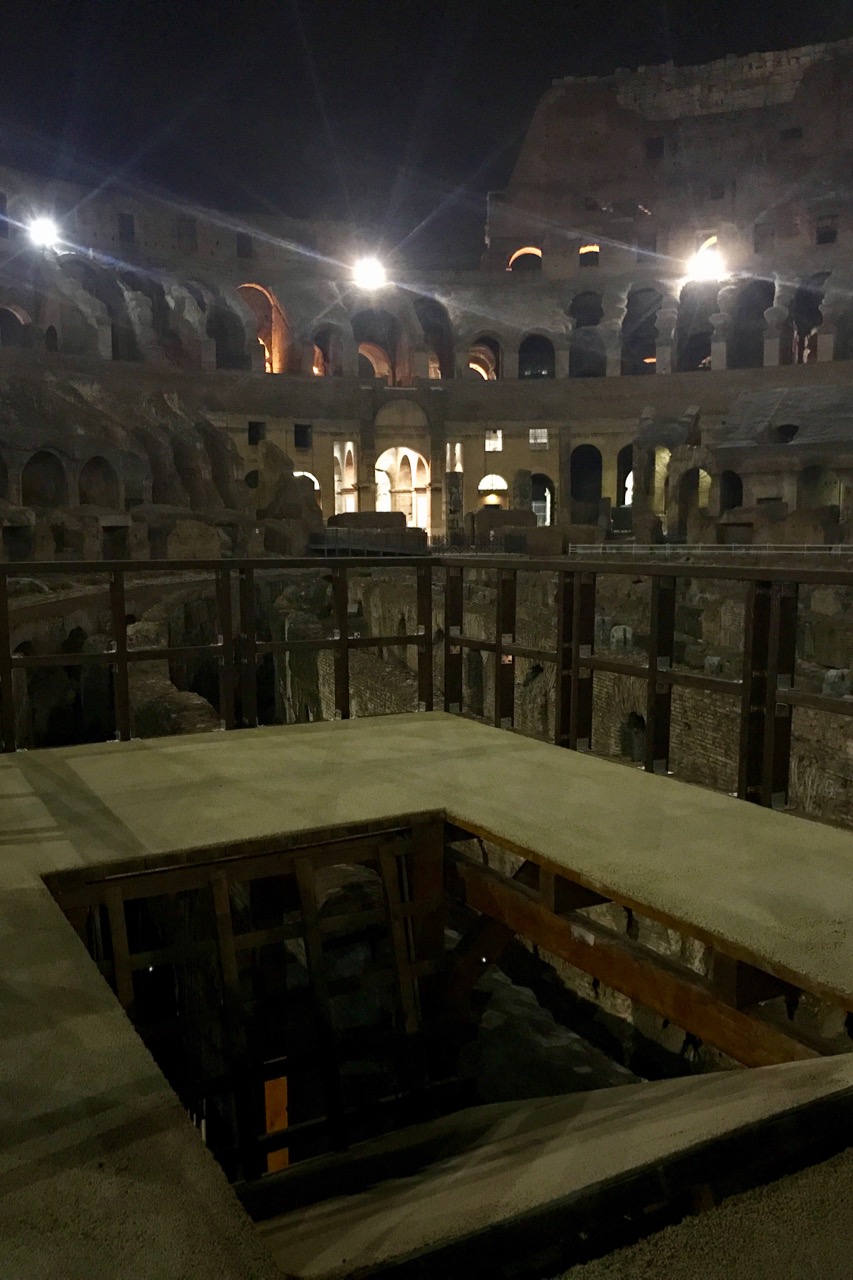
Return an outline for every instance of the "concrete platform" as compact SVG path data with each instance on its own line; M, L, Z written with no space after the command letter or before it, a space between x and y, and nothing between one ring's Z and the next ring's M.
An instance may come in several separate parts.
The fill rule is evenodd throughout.
M802 985L853 1001L853 836L762 809L671 780L654 777L438 713L35 752L0 759L0 1273L22 1279L33 1277L271 1277L277 1274L228 1187L43 883L45 873L119 861L148 861L185 850L341 823L380 821L406 812L437 810L512 845L533 850L587 880L703 933L736 953L797 975ZM838 1067L826 1061L797 1067L831 1075ZM762 1090L750 1091L759 1109Z
M853 1085L853 1059L835 1058L829 1071L826 1062L778 1067L615 1088L582 1095L480 1108L423 1127L436 1145L442 1132L460 1148L409 1176L392 1179L354 1195L335 1198L261 1222L258 1230L284 1273L300 1280L345 1280L347 1276L387 1271L422 1256L423 1275L459 1274L459 1267L428 1255L464 1241L469 1247L498 1223L503 1227L564 1210L581 1198L593 1205L601 1189L644 1168L651 1168L764 1119L778 1116L802 1103L849 1093Z

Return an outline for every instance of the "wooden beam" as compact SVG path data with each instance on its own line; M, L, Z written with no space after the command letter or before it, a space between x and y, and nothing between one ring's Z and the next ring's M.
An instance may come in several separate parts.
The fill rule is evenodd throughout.
M468 905L495 921L653 1011L749 1067L814 1058L818 1053L793 1037L752 1018L722 1000L696 976L680 970L660 956L641 951L633 943L583 917L559 917L544 909L532 891L513 883L474 863L460 866Z

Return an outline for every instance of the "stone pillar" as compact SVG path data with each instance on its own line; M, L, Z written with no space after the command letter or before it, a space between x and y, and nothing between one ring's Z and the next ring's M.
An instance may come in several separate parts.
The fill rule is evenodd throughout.
M424 347L413 348L411 365L413 378L425 379L429 379L429 363L430 353L428 349Z
M606 354L606 373L608 377L621 375L621 322L611 319L602 322L599 326L599 331L605 344Z
M467 378L471 372L468 367L468 355L470 348L467 343L463 345L456 345L454 348L454 374L455 378Z
M767 326L764 337L764 367L778 366L780 362L780 346L782 329L789 317L789 308L795 292L795 286L787 284L777 284L773 305L763 312Z
M519 351L520 343L517 339L502 345L502 378L508 380L518 380L518 375Z
M833 322L824 321L817 331L817 362L831 362L834 358L834 352L837 329Z
M727 365L727 345L730 328L730 315L720 312L710 316L710 321L713 326L711 341L711 366L712 370L726 369Z
M656 355L655 374L667 374L673 372L675 363L674 354L675 340L674 336L677 319L677 306L662 308L657 312L656 325L657 334L656 345Z
M555 349L555 379L567 379L569 376L570 351L568 347L562 348Z
M463 488L463 472L445 472L444 483L444 528L448 538L463 528L463 513L464 509Z
M361 393L362 402L358 434L357 469L357 484L358 510L364 512L375 512L375 470L377 458L373 406L373 389Z

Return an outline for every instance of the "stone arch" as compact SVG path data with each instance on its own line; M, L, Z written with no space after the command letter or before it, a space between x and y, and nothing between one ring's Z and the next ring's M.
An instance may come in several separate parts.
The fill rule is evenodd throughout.
M77 255L64 255L61 260L61 269L80 284L83 289L102 306L110 323L111 357L114 361L136 361L140 359L138 336L128 308L126 295L116 273L108 271Z
M56 354L59 350L59 344L57 328L53 325L49 325L45 331L45 350L50 354Z
M556 491L554 483L546 473L532 473L530 478L531 488L531 508L536 516L538 526L550 526L555 523L556 507Z
M415 295L412 301L417 318L420 324L429 353L429 376L444 379L452 378L454 374L454 337L449 315L445 306L434 297L429 295Z
M12 347L27 348L31 346L33 332L31 320L27 312L15 305L2 305L0 309L0 347Z
M337 377L345 376L345 342L344 333L338 325L327 323L316 329L313 338L313 358L312 371L314 376Z
M333 475L335 490L335 513L355 512L358 508L358 496L355 454L355 443L351 441L336 441L333 446Z
M251 366L251 358L246 347L246 336L243 324L239 316L221 300L211 306L207 313L206 333L208 337L213 339L215 346L215 361L217 369L236 370L249 370Z
M582 444L573 449L570 458L570 487L571 497L574 502L598 506L602 492L602 454L596 446L589 444Z
M386 449L377 459L375 466L375 480L376 490L375 507L376 511L401 512L405 515L407 526L429 530L430 516L429 465L426 459L416 450L405 447L392 447Z
M468 351L467 358L467 368L473 375L488 381L500 380L502 373L502 351L500 342L493 336L484 334L475 338Z
M255 282L247 282L237 287L238 294L254 316L256 323L257 338L264 351L264 369L270 373L284 373L288 370L291 342L290 327L284 311L276 296L267 287Z
M552 342L541 334L535 333L526 336L520 344L518 358L518 378L533 379L553 378L555 374L555 350Z
M720 499L720 510L721 514L730 510L734 510L743 506L743 482L739 474L731 470L726 470L721 473L719 485Z
M605 343L598 327L603 317L603 303L601 293L594 290L585 290L575 295L567 309L567 313L574 322L570 338L569 355L569 377L592 377L605 376L607 363Z
M402 372L403 356L402 327L397 317L387 310L382 309L366 308L355 313L352 318L352 327L359 354L359 376L376 376L385 378L389 385L396 385Z
M797 510L813 510L825 507L841 507L841 486L837 474L831 469L819 464L813 464L804 468L797 476Z
M103 456L95 456L88 460L80 472L79 485L79 504L114 509L118 509L120 503L119 498L120 490L118 477L112 465Z
M660 519L665 530L667 519L667 511L669 492L669 468L672 454L668 447L659 445L648 450L646 458L646 493L652 514Z
M541 247L530 245L520 247L510 254L507 261L507 271L514 272L540 272L542 268L543 254Z
M68 505L68 483L64 466L56 454L47 450L41 450L31 456L24 466L21 477L22 505L35 507L54 508Z
M656 288L643 286L634 286L627 295L626 310L621 329L621 375L638 376L654 374L656 365L657 314L662 304L662 295Z
M794 293L789 308L788 320L782 327L780 342L780 363L785 364L811 363L817 360L818 331L823 321L822 307L828 272L818 272L802 281Z
M509 487L505 478L495 473L490 473L482 478L478 485L478 494L481 506L493 506L506 507L508 503L508 493Z
M775 284L771 280L755 278L741 283L737 290L731 312L731 326L727 344L726 364L730 368L758 368L764 365L764 336L766 328L765 311L772 307L775 295Z

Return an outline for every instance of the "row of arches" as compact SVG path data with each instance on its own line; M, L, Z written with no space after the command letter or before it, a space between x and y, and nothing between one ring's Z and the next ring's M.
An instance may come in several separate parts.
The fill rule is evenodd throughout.
M31 456L23 466L20 479L20 495L23 506L52 509L72 505L91 506L115 510L120 506L121 489L118 475L108 460L101 456L91 457L80 470L74 500L66 469L58 455L49 450L40 450ZM9 500L9 473L5 462L0 458L0 499Z

